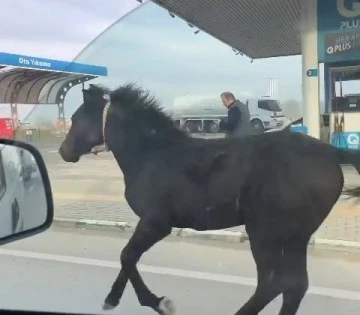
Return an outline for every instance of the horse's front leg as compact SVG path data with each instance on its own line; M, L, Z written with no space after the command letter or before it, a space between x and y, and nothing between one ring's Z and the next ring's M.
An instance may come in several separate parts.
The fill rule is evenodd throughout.
M120 259L122 268L111 289L111 290L105 300L103 307L104 310L112 309L118 305L124 291L128 279L131 281L141 305L151 307L160 314L169 315L174 313L174 308L170 300L164 297L160 298L153 294L147 287L143 281L136 267L136 265L143 253L152 247L156 243L171 233L171 225L166 221L162 219L141 219L138 224L132 237L122 251Z

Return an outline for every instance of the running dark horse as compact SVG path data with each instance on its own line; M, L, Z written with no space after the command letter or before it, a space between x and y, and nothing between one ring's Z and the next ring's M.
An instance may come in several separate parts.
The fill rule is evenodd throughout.
M102 87L93 85L83 91L84 102L73 115L71 127L58 152L66 162L78 162L82 155L90 153L93 148L104 143L112 153L123 173L126 187L125 196L128 203L140 220L132 236L120 255L121 269L103 305L103 309L112 309L118 305L128 280L132 283L141 305L150 307L160 314L174 314L174 307L170 299L154 295L143 281L136 266L143 253L170 234L172 227L189 228L202 231L244 225L248 234L252 253L257 266L258 284L253 296L237 311L236 315L256 315L279 294L283 294L283 303L279 315L295 315L308 288L307 255L307 246L311 236L319 227L330 212L342 192L344 180L340 164L352 164L360 171L360 154L343 151L305 135L283 131L252 136L240 139L195 139L178 129L170 118L161 111L156 100L146 92L132 84L128 84L111 91Z

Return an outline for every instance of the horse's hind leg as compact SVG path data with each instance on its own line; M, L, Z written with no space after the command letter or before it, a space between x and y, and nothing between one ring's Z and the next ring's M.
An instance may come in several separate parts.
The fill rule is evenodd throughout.
M158 307L161 301L164 303L168 303L169 300L163 298L159 298L152 293L148 288L142 279L136 267L136 265L131 273L130 278L127 277L123 268L121 270L117 278L112 287L111 291L105 301L103 306L103 310L110 310L117 306L123 293L129 278L134 288L140 304L143 306L148 306L154 308L154 309Z
M160 314L172 314L173 310L173 307L169 299L164 298L160 298L153 294L147 287L143 281L136 267L136 264L144 252L151 248L154 244L170 234L171 230L171 226L160 222L141 219L128 243L123 250L120 258L122 267L119 274L114 283L104 303L103 309L112 309L118 305L126 285L128 279L130 280L135 290L141 305L151 307Z
M309 238L291 238L286 241L284 248L283 267L283 284L284 288L283 295L283 304L281 309L279 315L295 315L306 292L309 284L308 280L307 263L307 249Z
M256 315L271 301L282 292L281 278L282 266L282 243L270 237L263 237L259 239L251 235L252 233L248 231L253 256L256 263L258 276L258 283L254 294L241 308L235 315Z
M146 285L143 280L138 271L135 266L135 268L130 277L130 280L133 286L137 296L140 304L144 306L150 307L162 315L170 315L175 313L175 308L173 302L169 299L165 297L160 298L153 294Z

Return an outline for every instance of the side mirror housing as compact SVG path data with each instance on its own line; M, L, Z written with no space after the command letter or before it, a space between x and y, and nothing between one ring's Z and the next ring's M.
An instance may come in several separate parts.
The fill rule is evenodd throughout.
M40 152L33 146L27 143L23 142L6 139L0 139L0 245L31 236L42 232L49 228L53 220L53 213L54 207L50 182L45 164Z

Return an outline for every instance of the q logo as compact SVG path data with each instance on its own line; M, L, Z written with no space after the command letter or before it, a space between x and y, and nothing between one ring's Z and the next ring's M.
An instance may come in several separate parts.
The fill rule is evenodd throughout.
M345 1L347 0L336 0L336 4L338 12L344 17L347 18L355 18L359 16L360 16L360 1L358 0L349 0L350 3L352 3L352 7L353 8L349 9L345 6Z
M360 142L360 138L358 134L352 133L348 135L347 140L347 141L349 148L354 148L359 146Z

